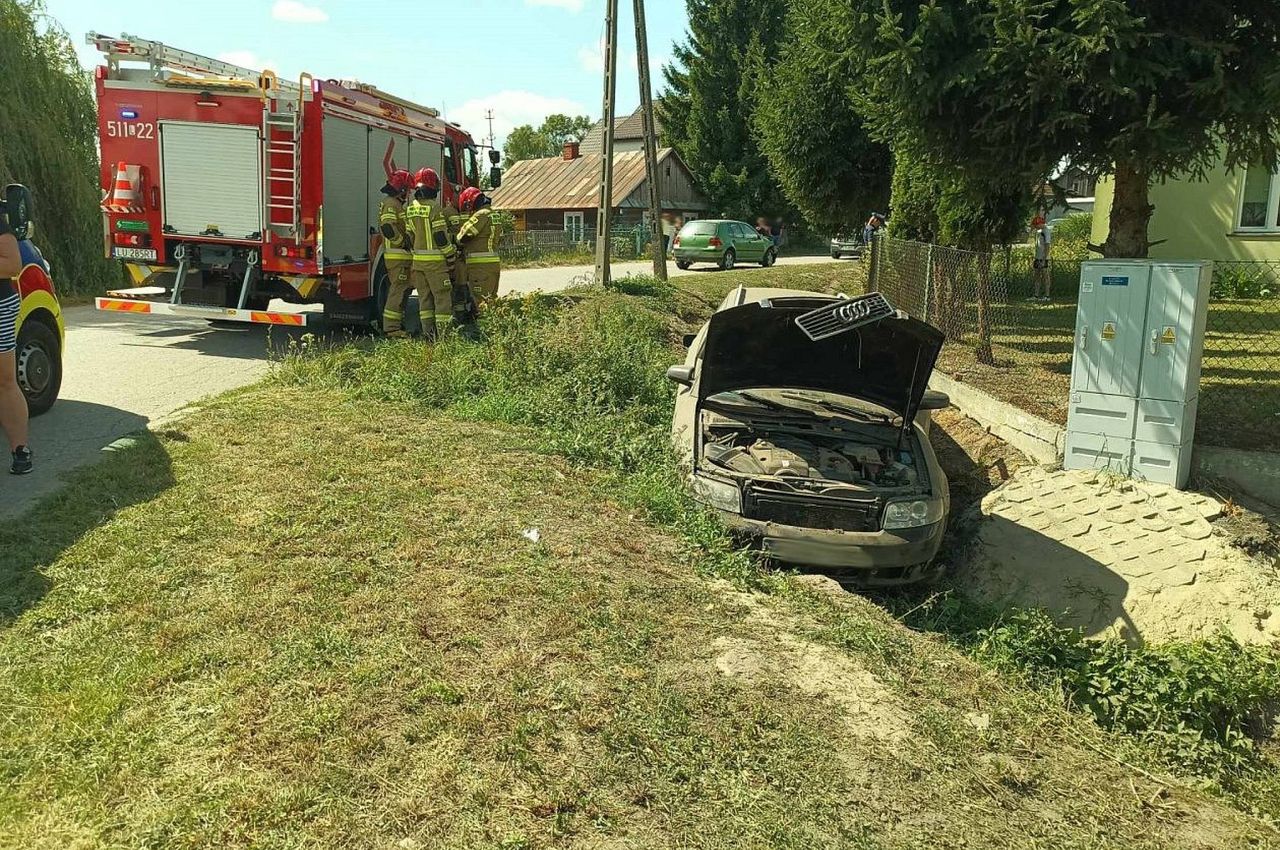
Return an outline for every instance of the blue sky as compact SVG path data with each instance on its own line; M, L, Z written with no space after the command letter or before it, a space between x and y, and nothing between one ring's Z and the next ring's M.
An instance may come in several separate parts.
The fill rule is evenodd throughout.
M487 134L486 109L493 108L499 146L510 127L539 121L552 111L600 116L602 91L600 48L603 31L604 0L463 0L455 4L432 0L218 0L210 4L196 0L104 3L100 0L45 0L50 14L70 33L85 66L100 65L98 52L82 43L90 30L112 35L128 33L254 68L272 67L283 76L294 77L303 70L325 78L357 78L397 95L440 108L478 137ZM687 19L683 0L646 0L650 51L655 90L662 85L658 67L670 59L673 43L684 38ZM633 111L638 102L632 3L620 0L618 113ZM470 46L459 34L426 33L426 25L448 18L465 20Z

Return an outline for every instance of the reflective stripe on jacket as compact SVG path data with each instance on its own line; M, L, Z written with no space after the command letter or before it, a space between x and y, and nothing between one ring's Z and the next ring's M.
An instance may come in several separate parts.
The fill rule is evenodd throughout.
M444 261L455 253L455 247L448 233L447 222L442 210L434 201L428 200L416 199L409 204L405 214L409 231L412 235L413 255L414 260L428 262Z
M406 239L407 232L404 206L398 198L385 196L380 203L379 218L380 231L383 227L390 227L394 234L389 237L383 232L384 241L389 255L392 249L407 250L408 246Z
M468 262L500 262L500 258L496 252L497 231L492 222L492 211L490 207L483 207L473 213L462 226L459 232L459 243L466 252Z

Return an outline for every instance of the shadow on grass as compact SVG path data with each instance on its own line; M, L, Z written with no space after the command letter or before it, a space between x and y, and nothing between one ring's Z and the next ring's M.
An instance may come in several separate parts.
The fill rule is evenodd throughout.
M121 510L150 500L174 484L170 456L157 434L143 430L131 434L120 447L106 452L100 462L70 474L59 491L41 500L27 512L0 525L0 629L6 628L48 593L53 583L47 572L63 553L92 531L110 520Z

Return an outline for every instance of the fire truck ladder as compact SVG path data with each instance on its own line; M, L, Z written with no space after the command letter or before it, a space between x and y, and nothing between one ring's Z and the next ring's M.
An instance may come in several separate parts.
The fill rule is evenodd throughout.
M303 73L300 78L295 102L278 96L279 90L268 86L264 107L263 126L266 166L266 216L268 225L285 227L298 244L301 240L301 158L303 99L311 79L310 75ZM287 212L287 221L279 221L272 213L278 210Z
M121 61L143 62L149 65L156 80L163 82L165 69L207 75L233 80L251 81L263 88L264 72L232 64L168 46L162 43L123 33L118 39L91 31L86 37L86 43L95 47L106 56L110 72L114 75L118 74ZM281 81L278 86L292 92L299 90L293 83Z

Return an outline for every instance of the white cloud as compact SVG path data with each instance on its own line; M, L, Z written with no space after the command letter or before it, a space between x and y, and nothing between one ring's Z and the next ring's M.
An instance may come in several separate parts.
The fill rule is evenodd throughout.
M276 60L262 58L252 51L248 50L233 50L216 54L215 58L221 61L259 71L268 69L278 71L280 67Z
M581 12L584 7L584 0L525 0L525 5L537 7L551 7L560 8L575 13Z
M277 20L292 23L322 23L328 21L329 15L320 8L308 5L298 0L277 0L272 9L272 17Z
M549 97L522 90L504 90L491 95L472 99L458 106L449 108L447 119L456 122L469 131L477 141L487 140L489 130L486 114L491 108L494 115L494 132L497 146L501 149L510 130L516 126L526 124L538 127L549 114L559 113L573 116L591 113L579 102L567 98Z

